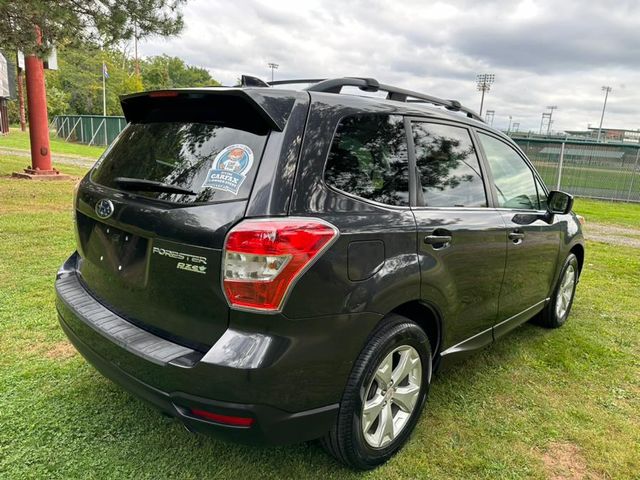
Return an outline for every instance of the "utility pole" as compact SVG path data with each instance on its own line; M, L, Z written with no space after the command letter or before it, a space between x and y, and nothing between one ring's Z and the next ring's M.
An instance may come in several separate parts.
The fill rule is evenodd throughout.
M481 97L480 110L479 115L482 116L483 107L485 92L488 92L495 79L495 74L478 74L477 77L477 87L478 91L481 91Z
M551 105L553 106L548 106L546 107L550 110L549 115L549 119L547 127L547 136L551 135L550 134L552 122L552 119L553 111L559 107L555 105Z
M602 126L606 107L608 96L608 94L612 91L612 87L608 86L603 86L602 85L601 90L605 92L605 95L603 107L598 132L597 140L599 143L601 136Z
M271 62L267 64L269 65L268 66L271 70L271 82L275 81L274 80L274 71L278 69L279 68L279 64L278 64Z
M493 126L493 123L495 115L495 110L487 110L485 116L485 122L491 126Z
M14 177L30 179L57 179L66 177L52 167L50 148L46 93L43 60L34 52L30 52L25 55L25 70L28 108L30 145L31 155L31 168L27 168L22 172L13 172ZM37 25L34 27L38 44L42 44L42 31Z

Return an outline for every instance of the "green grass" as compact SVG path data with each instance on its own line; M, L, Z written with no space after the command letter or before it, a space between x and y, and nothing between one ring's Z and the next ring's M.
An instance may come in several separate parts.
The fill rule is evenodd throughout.
M590 199L579 198L575 200L574 209L577 213L584 216L588 225L589 222L622 226L640 229L640 204L613 202L609 202Z
M587 261L571 319L564 328L550 332L527 324L462 364L435 377L426 410L410 443L385 466L362 475L340 467L314 443L278 448L243 447L192 434L102 377L70 348L56 320L53 287L54 272L74 248L71 208L73 181L45 182L18 181L3 176L23 165L23 159L3 156L0 161L0 352L0 478L150 478L386 478L498 479L550 478L557 473L553 457L558 454L593 478L637 479L640 468L640 318L640 256L638 250L593 243L588 244ZM616 218L625 223L640 219L640 208L579 200L576 207L592 218ZM629 210L615 217L618 208Z
M103 153L105 147L99 146L90 146L82 144L67 142L62 139L58 138L55 134L51 134L50 139L50 148L53 155L59 154L62 155L73 155L96 159ZM22 132L18 129L12 127L9 134L5 136L0 136L0 147L24 150L28 151L30 147L29 135L28 132Z

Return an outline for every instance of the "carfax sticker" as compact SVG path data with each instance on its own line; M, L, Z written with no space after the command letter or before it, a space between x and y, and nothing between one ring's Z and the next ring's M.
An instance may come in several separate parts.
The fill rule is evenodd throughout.
M234 144L225 148L216 156L203 184L203 188L208 187L228 192L237 195L244 180L253 163L253 152L248 146L240 144Z

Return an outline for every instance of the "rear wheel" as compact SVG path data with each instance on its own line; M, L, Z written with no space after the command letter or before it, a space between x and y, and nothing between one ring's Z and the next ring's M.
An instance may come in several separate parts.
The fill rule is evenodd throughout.
M337 421L322 441L324 448L340 461L356 469L370 469L385 462L399 450L408 439L416 424L427 397L432 369L430 344L426 334L418 325L406 318L398 315L390 315L377 329L355 363L341 402Z
M537 323L547 328L558 328L565 324L567 320L572 306L579 275L579 266L577 258L572 252L566 259L555 289L548 304L545 307L537 319Z

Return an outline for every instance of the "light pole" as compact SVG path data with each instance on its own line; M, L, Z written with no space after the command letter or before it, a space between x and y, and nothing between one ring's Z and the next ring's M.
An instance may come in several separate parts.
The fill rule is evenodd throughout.
M509 134L511 130L512 121L512 117L513 116L509 115L509 123L507 131L507 134Z
M488 92L495 79L495 74L478 74L477 77L477 89L482 92L481 97L480 110L479 115L482 116L483 105L484 101L485 92Z
M599 142L601 137L602 126L607 102L608 94L612 91L612 87L608 86L603 86L602 85L601 90L605 92L605 96L604 101L601 117L600 123L598 131L597 141Z
M559 107L555 105L551 106L546 107L550 110L548 118L547 135L548 136L549 136L552 122L552 119L553 111Z
M493 124L493 122L495 114L495 110L487 110L485 116L485 120L491 127Z
M267 64L269 65L268 66L271 70L271 80L273 83L274 79L274 71L278 69L279 65L280 64L278 64L271 62Z

